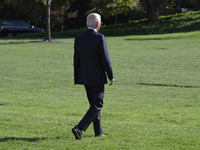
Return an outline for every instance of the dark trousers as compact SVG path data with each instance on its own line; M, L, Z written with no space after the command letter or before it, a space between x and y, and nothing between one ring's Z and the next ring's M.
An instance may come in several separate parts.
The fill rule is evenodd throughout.
M104 85L100 85L94 86L85 85L85 89L86 89L87 96L90 106L88 110L85 115L79 123L78 126L79 129L86 131L92 121L93 123L95 135L98 135L104 131L102 131L101 120L101 115L100 110L102 109L103 105L104 89Z

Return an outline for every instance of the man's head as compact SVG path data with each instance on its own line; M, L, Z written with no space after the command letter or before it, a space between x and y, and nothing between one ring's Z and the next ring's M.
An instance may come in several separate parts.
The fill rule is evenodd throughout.
M99 14L95 13L92 13L88 15L87 18L87 26L90 27L95 28L98 32L101 26L101 16Z

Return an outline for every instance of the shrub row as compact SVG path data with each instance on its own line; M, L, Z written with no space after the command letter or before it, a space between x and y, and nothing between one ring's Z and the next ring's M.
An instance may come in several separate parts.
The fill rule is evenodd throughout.
M165 16L161 16L160 18L160 22L158 23L148 23L146 19L131 21L127 23L123 24L117 24L113 25L105 26L102 27L100 32L105 35L108 36L117 36L132 35L136 35L157 34L171 33L180 32L186 32L200 30L200 11L192 11L190 12L177 14ZM85 30L85 28L81 28L83 29L79 29L62 32L52 32L52 37L55 38L63 38L74 37L80 33L81 32ZM45 33L41 33L37 34L26 34L18 35L17 38L24 38L24 37L28 38L32 38L45 37Z

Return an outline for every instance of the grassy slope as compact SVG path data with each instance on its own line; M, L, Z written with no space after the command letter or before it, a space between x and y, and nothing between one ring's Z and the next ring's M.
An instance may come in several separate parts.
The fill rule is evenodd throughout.
M92 126L84 133L82 141L75 141L70 129L76 125L88 108L85 92L83 86L73 86L73 70L72 66L73 48L73 39L62 40L69 44L46 44L26 43L30 40L0 40L0 130L0 149L109 149L199 149L200 145L200 119L199 115L200 103L200 64L199 60L200 54L199 49L200 45L199 40L200 31L187 33L157 35L141 36L108 37L107 42L113 65L116 83L112 87L106 86L105 104L102 113L102 119L104 131L108 136L104 138L94 138Z
M147 23L147 21L145 20L138 20L134 21L124 24L119 24L110 26L103 28L103 32L108 35L114 36L119 35L139 35L154 34L173 33L182 32L186 32L200 30L200 11L190 11L192 12L176 14L175 15L163 16L160 17L160 22L158 23Z

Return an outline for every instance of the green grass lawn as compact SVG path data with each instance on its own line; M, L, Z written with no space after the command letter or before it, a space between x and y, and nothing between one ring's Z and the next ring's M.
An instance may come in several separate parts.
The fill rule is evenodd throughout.
M200 58L200 32L190 32L188 33L182 33L158 35L140 36L108 37L106 39L114 71L115 84L111 87L106 84L106 89L104 101L104 107L102 110L102 121L104 132L107 136L102 138L96 138L95 139L92 124L84 134L82 140L78 141L74 139L71 129L77 124L89 107L83 86L75 86L73 83L73 39L56 39L66 43L53 43L49 44L41 43L31 43L32 40L0 39L0 150L45 149L93 150L143 149L153 149L157 150L170 149L181 149L196 150L200 149Z

